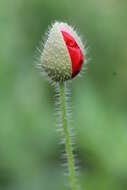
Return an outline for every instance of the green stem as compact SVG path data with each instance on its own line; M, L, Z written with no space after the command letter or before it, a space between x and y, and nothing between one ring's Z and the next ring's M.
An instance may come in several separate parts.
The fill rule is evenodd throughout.
M69 172L70 180L72 190L77 190L76 177L75 170L75 166L73 153L71 141L71 137L69 128L68 124L67 107L66 94L67 96L66 90L65 83L60 83L60 97L61 109L62 123L64 139L65 143L65 147L67 159L68 168Z

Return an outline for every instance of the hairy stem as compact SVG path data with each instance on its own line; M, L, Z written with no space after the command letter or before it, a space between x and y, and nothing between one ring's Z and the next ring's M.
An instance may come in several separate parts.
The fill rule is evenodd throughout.
M75 170L75 166L73 153L71 141L71 136L68 123L67 108L67 104L68 102L66 100L67 97L66 86L65 87L66 83L64 82L59 84L60 96L61 115L62 122L63 132L65 147L66 154L67 160L67 162L69 174L70 179L71 187L72 190L77 190L76 177Z

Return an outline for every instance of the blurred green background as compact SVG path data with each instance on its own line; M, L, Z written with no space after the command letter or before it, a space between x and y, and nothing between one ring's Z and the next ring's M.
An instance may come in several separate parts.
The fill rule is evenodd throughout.
M73 127L76 132L76 140L77 152L81 173L79 180L83 190L123 190L127 189L127 0L80 0L76 1L72 0L0 0L0 190L62 190L69 189L64 185L68 181L63 175L63 169L61 165L61 152L64 148L59 145L59 135L56 131L54 111L54 90L35 68L34 61L36 55L35 50L48 27L54 20L65 21L77 27L87 43L89 60L88 71L81 78L77 77L72 84L73 123Z

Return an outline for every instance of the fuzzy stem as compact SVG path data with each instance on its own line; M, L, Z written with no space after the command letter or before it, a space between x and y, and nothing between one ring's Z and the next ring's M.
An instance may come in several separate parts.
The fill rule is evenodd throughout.
M76 177L75 170L75 166L73 153L71 141L71 137L69 128L68 124L67 107L66 95L67 95L66 88L66 83L64 82L59 84L60 94L60 101L61 111L61 115L63 131L64 140L65 144L65 148L67 160L69 174L71 186L72 190L77 190Z

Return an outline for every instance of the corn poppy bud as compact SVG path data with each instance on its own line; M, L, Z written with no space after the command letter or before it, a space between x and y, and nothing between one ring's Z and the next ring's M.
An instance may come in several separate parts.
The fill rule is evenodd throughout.
M77 75L80 71L84 62L84 48L82 42L80 38L77 34L69 25L65 23L55 22L52 26L48 33L48 38L44 46L41 57L41 66L51 80L56 81L63 81L71 79Z

